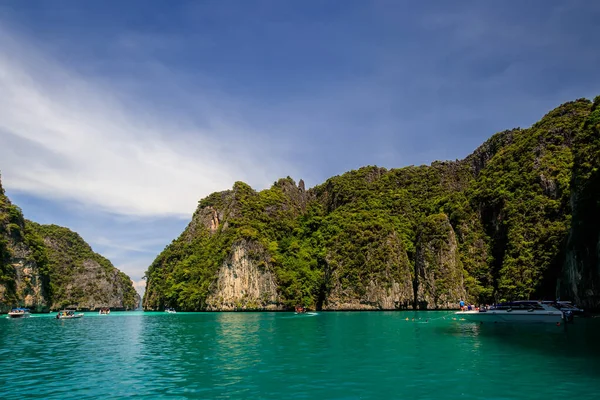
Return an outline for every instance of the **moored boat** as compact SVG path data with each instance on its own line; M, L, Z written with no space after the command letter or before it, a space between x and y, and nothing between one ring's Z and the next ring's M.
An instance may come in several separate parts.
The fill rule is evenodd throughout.
M457 317L470 321L500 323L508 322L513 323L550 323L559 324L563 319L563 312L553 306L537 301L516 301L512 302L501 303L490 307L477 310L465 311L460 311L455 313Z
M579 315L584 313L584 309L579 308L578 306L569 301L562 301L556 300L558 301L543 301L544 304L547 304L552 306L564 312L570 312L573 314Z
M8 317L11 318L26 318L30 317L30 314L29 309L25 308L14 308L8 313Z
M98 314L101 315L106 315L110 314L110 308L106 307L102 307L104 308L100 308Z
M543 301L544 304L548 304L555 308L559 309L563 313L563 317L566 322L573 322L574 316L584 314L584 310L580 308L576 305L569 301L562 301L556 300L558 301Z
M168 313L172 313L172 314L176 313L176 310L173 308L167 307L166 309L165 307L165 312Z
M57 319L73 319L80 318L84 316L84 314L82 313L75 314L75 312L71 310L62 310L57 313L56 318Z

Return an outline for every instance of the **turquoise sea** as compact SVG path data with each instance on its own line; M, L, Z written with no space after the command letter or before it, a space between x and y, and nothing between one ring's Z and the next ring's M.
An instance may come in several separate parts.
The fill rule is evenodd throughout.
M600 399L600 318L580 319L568 327L483 325L454 320L448 312L335 312L298 315L291 313L177 313L114 312L107 316L88 313L79 320L55 320L53 315L36 315L24 320L0 319L0 399L109 399L128 398L211 399L215 398L260 399L569 399Z

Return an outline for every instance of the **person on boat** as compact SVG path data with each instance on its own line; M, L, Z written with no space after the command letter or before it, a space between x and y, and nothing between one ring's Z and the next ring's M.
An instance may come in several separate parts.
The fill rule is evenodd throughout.
M462 311L464 311L465 306L465 302L461 299L459 303L460 309Z

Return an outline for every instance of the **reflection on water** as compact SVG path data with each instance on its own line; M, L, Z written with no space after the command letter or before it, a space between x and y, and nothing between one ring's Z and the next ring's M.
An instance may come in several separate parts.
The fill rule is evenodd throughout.
M600 328L600 319L580 320L568 327L542 326L482 325L452 320L450 314L430 312L364 313L320 313L314 316L285 313L137 313L115 313L100 317L90 314L79 320L56 320L49 316L36 315L26 320L0 319L0 399L42 398L49 399L123 398L134 397L159 398L330 398L501 399L553 398L567 396L579 399L595 399L600 388L600 346L597 339Z

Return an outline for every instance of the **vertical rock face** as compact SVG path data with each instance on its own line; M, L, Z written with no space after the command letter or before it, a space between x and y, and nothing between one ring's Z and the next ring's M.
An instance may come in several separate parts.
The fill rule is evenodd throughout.
M50 225L40 225L24 219L21 210L10 202L5 195L0 181L0 313L17 306L26 307L39 312L69 306L81 309L92 309L96 307L108 307L122 309L133 309L139 305L139 297L128 276L116 269L108 260L93 252L88 244L77 234L66 228Z
M343 272L335 270L331 279L332 289L328 295L323 306L324 310L385 310L406 309L412 307L413 301L413 290L411 268L405 247L396 233L391 233L383 243L384 260L377 261L377 265L381 265L381 271L373 268L362 277L362 285L344 285ZM366 254L369 260L373 259L373 254ZM357 292L356 286L364 288L361 292Z
M573 225L570 232L563 270L563 276L559 293L573 300L578 304L586 308L600 309L600 202L586 199L586 192L593 188L582 188L572 196L573 212ZM596 185L600 185L600 179L596 176Z
M455 234L446 214L436 214L426 218L420 231L417 243L415 265L416 274L415 291L415 297L418 307L423 309L430 308L450 308L466 295L463 284L463 274L458 251L458 246Z
M579 304L587 308L600 309L600 96L594 100L592 111L583 126L583 133L576 138L574 145L574 163L571 194L572 222L568 241L561 288L561 294L573 299Z
M212 207L208 207L202 211L201 217L203 224L209 231L212 234L216 232L220 225L220 222L223 218L222 213L221 215Z
M47 287L47 278L40 269L41 264L46 260L43 251L39 248L41 241L33 235L26 225L20 209L11 203L5 195L0 181L0 312L5 312L11 308L17 306L26 307L36 311L41 311L46 307Z
M301 180L297 186L291 178L280 179L270 188L258 192L242 182L236 182L230 191L215 193L200 201L195 215L183 234L159 255L147 273L146 309L155 309L164 304L187 310L206 310L209 295L210 309L265 308L267 303L256 300L276 292L277 302L292 310L295 304L325 310L423 308L456 308L461 298L471 302L555 297L559 275L563 296L580 302L588 307L600 307L600 110L599 97L593 102L581 99L558 106L529 128L508 130L494 135L465 159L389 170L372 165L342 174L307 190ZM252 254L250 243L260 244L270 256L261 261ZM240 239L249 242L240 248Z
M12 280L11 282L0 283L0 311L5 312L16 306L26 307L38 312L46 309L47 305L46 297L47 297L46 289L44 282L45 277L42 276L36 262L32 257L32 252L24 243L18 242L12 242L11 251L12 255L5 266L11 270Z
M249 310L278 310L283 308L279 300L275 278L268 268L268 255L261 245L247 240L243 240L234 244L229 256L218 271L218 278L211 288L210 293L206 301L207 309L213 311L220 310L224 311Z
M479 176L480 172L484 169L492 158L502 149L513 142L515 134L519 133L520 129L514 129L497 133L480 146L470 155L465 160L471 167L475 176Z
M52 296L51 309L56 309L68 307L93 310L102 307L125 310L138 308L139 299L128 276L117 269L105 258L94 252L88 244L76 233L66 228L53 225L41 225L33 223L29 223L32 227L43 239L46 248L49 260Z
M14 255L11 265L15 269L16 275L16 288L19 295L19 303L28 308L38 311L43 310L46 306L46 294L43 285L43 280L36 262L31 260L31 252L23 244L19 244L15 247Z

